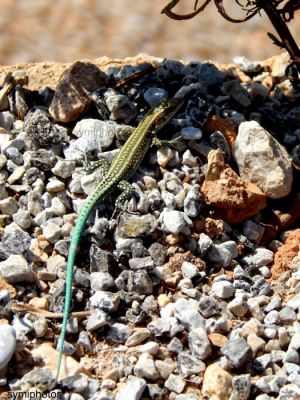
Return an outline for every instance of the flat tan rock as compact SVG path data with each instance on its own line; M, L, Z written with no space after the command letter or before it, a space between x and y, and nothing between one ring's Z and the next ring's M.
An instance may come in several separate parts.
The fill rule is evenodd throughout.
M211 206L215 207L217 216L225 220L230 223L239 223L256 214L266 206L266 195L255 185L240 178L224 161L222 152L218 149L210 152L208 156L208 165L204 183L201 188L205 201Z
M49 368L54 376L56 375L57 362L58 358L58 352L53 348L51 343L43 343L38 347L31 352L33 358L41 360L43 366ZM63 353L61 367L59 376L59 380L63 379L69 376L76 375L83 371L83 370L79 363L70 356L65 356Z

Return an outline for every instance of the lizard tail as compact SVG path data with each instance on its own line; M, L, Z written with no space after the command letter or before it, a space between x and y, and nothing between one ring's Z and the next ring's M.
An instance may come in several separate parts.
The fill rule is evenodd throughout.
M95 204L92 200L95 200L88 198L79 216L74 229L69 250L67 263L66 274L66 286L65 291L64 312L63 316L62 327L59 340L58 353L57 367L56 371L55 382L57 382L59 376L62 360L63 351L68 319L70 310L72 293L73 269L75 261L77 249L80 241L80 238L85 227L86 223L93 208Z

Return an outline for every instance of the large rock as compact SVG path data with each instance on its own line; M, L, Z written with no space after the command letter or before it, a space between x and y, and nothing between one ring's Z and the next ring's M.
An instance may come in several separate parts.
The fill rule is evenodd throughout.
M216 208L218 216L230 223L240 223L249 217L254 215L266 206L266 196L257 186L249 182L242 180L229 166L224 163L222 152L218 149L210 152L208 156L208 165L204 183L201 188L203 194L206 202Z
M243 179L247 180L256 185L269 197L275 199L282 198L290 193L292 182L292 167L290 158L285 148L278 143L270 134L255 121L241 123L239 127L239 131L235 142L233 146L233 155L238 166L240 175Z
M108 79L107 75L90 62L85 62L77 61L64 71L58 84L49 110L51 115L55 121L65 123L76 120L81 114L88 110L92 102L91 94L100 87L106 86Z

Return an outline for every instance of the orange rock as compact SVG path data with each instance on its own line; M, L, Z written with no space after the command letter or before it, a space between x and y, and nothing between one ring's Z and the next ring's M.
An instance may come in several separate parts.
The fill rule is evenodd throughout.
M219 131L223 134L227 141L230 146L233 144L236 138L237 132L237 125L231 120L227 118L223 118L218 116L219 115L211 115L207 120L203 128L203 131L208 133L212 133L216 131Z
M14 287L8 283L3 279L0 279L0 291L3 290L7 290L9 293L11 298L15 298L16 296L16 291Z
M283 272L289 270L291 267L293 258L295 258L300 250L300 229L296 229L295 231L291 232L286 241L284 245L279 248L276 253L274 258L274 262L271 268L272 275L271 280L278 278Z
M242 180L229 166L224 163L222 152L218 149L210 152L208 156L208 165L204 183L201 188L205 201L209 204L215 207L217 216L225 220L230 223L239 223L256 214L266 206L266 196L257 186L249 182Z
M107 75L98 68L93 63L77 61L67 68L61 77L55 92L49 111L55 121L65 123L76 120L81 114L88 110L92 102L91 94L100 87L106 86L108 79Z
M228 342L228 338L225 336L219 333L214 332L214 333L209 334L208 337L212 345L217 347L221 347L227 343Z

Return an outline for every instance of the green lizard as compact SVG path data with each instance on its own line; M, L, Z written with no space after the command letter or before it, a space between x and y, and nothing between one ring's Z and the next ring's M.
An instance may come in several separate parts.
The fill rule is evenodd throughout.
M174 115L184 103L183 98L172 98L174 99L164 100L148 112L126 142L119 153L112 162L109 168L105 159L100 160L93 164L102 168L107 171L99 185L96 188L87 198L78 218L72 235L67 262L66 277L66 285L63 317L62 326L59 342L59 350L56 375L56 382L60 372L66 330L70 307L72 292L73 269L77 250L83 230L92 211L98 200L101 199L114 189L120 189L122 192L116 200L115 205L115 209L122 209L124 204L125 200L131 197L133 191L132 187L127 181L134 173L142 161L151 143L158 144L162 142L156 136L156 132L162 128Z

